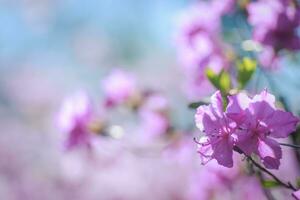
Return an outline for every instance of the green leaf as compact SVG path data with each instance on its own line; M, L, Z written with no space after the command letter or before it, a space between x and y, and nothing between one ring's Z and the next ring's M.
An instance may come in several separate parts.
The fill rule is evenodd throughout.
M193 102L189 104L188 105L189 108L192 109L197 109L199 106L203 105L207 105L210 103L208 102L203 101L199 101L197 102Z
M230 76L228 72L223 70L218 74L216 73L212 70L208 68L206 71L206 75L209 80L214 86L215 88L219 89L222 93L223 94L227 94L229 91L231 87L231 83Z
M265 188L272 188L280 186L280 185L277 181L271 180L263 180L262 182L262 186Z
M238 61L237 62L237 72L238 72L237 76L239 87L239 89L243 89L251 78L256 69L257 64L255 60L247 57L244 57L242 60Z
M228 72L222 71L219 76L220 88L220 90L224 92L225 93L229 92L229 91L231 87L231 83L230 76Z

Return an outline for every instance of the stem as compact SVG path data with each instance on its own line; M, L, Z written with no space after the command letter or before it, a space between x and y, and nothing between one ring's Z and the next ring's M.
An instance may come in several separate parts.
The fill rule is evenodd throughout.
M260 170L254 170L254 166L253 163L248 161L247 164L247 168L249 172L248 171L249 175L251 175L256 174L258 177L260 181L262 188L263 191L265 195L268 200L275 200L275 199L272 194L271 191L266 188L264 188L262 184L265 180Z
M267 189L262 186L262 191L263 189L264 193L268 200L275 200L275 199L270 190ZM264 179L265 180L261 172L262 171L257 171L257 174L261 183L263 183Z
M266 169L254 160L252 157L245 154L244 154L247 158L248 160L252 162L254 166L255 166L262 171L270 176L277 182L282 186L288 189L295 191L297 190L290 182L286 183L281 180L275 175L271 172Z
M295 144L289 144L283 143L279 143L280 145L289 147L293 148L300 149L300 146Z

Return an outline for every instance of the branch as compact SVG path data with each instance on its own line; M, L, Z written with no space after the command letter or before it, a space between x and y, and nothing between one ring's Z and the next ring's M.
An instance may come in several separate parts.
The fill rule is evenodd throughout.
M256 170L255 172L253 163L248 161L247 163L247 167L249 171L250 175L256 174L258 177L261 183L262 189L265 195L268 200L275 200L274 196L272 195L271 191L264 187L263 188L263 184L265 180L263 176L261 171L260 170Z
M245 154L244 154L248 160L252 162L254 166L255 166L262 171L270 176L277 182L282 186L288 189L295 191L297 190L290 182L286 183L281 180L277 177L273 173L269 171L254 160L252 157Z
M295 144L289 144L283 143L279 143L280 145L289 147L293 148L300 149L300 146Z
M271 191L266 188L263 187L263 184L262 186L262 190L263 188L264 193L266 196L268 200L275 200L274 196L272 195ZM261 172L262 171L257 171L257 174L261 183L262 184L263 182L264 181L265 181L263 176Z
M297 190L290 182L286 183L278 178L278 177L268 170L255 161L252 157L245 154L239 147L235 146L234 147L234 151L235 151L241 154L245 155L245 156L249 162L250 160L252 164L263 172L267 174L273 178L278 184L288 189L290 189L294 191L298 191Z

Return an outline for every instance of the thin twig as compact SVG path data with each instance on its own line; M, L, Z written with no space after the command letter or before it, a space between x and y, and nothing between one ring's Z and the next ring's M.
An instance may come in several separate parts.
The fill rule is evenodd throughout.
M275 198L272 194L271 191L266 188L265 188L262 186L263 191L268 200L275 200ZM261 183L263 183L265 180L261 172L262 171L257 171L257 174Z
M298 145L293 144L279 143L280 145L289 147L293 148L300 149L300 146Z
M253 163L248 161L247 163L247 167L249 175L251 175L256 174L258 177L260 181L262 186L262 189L265 195L268 200L275 200L274 196L272 195L271 191L266 188L263 187L263 185L262 185L265 180L260 170L255 170L254 167ZM245 158L246 160L246 157Z
M245 155L249 161L251 161L253 164L255 166L265 173L272 177L272 178L282 186L288 189L290 189L294 191L298 190L290 183L291 182L286 183L281 180L275 175L274 174L263 167L252 158L251 156Z

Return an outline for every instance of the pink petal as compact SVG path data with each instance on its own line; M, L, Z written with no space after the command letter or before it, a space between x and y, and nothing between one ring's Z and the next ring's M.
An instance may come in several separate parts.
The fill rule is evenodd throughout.
M222 96L220 91L219 90L217 91L212 95L210 99L211 103L211 105L214 112L215 110L215 114L217 114L217 116L221 117L223 114L223 101Z
M209 106L203 105L205 106L201 106L197 108L197 111L195 115L195 119L196 125L200 130L201 131L203 132L204 130L203 122L203 118L204 114L210 112Z
M284 138L289 136L292 132L296 130L296 126L299 121L299 119L288 112L278 110L273 113L272 117L271 117L267 120L265 122L268 126L270 129L272 138L273 137L280 138Z
M213 155L213 157L217 160L218 164L222 165L229 168L233 167L233 146L231 142L229 141L227 137L226 138L222 138L216 143L212 145L212 148L214 152Z
M266 168L273 169L278 169L280 164L280 160L282 156L282 152L280 147L278 143L274 140L269 138L262 139L260 139L258 143L258 154L262 160Z
M253 104L255 102L261 102L263 101L268 103L271 107L275 109L275 96L269 93L268 92L266 88L265 90L264 90L259 94L254 96L252 100Z
M214 135L219 134L219 132L221 128L221 123L220 123L222 119L218 119L214 117L212 117L209 115L205 113L203 116L203 124L206 136L207 135Z
M259 102L255 102L250 104L249 109L249 110L255 119L259 121L263 121L269 119L274 114L275 110L275 109L270 106L267 102L263 101Z
M209 138L205 136L204 136L200 138L198 142L199 142L198 147L198 153L200 154L201 162L202 164L206 164L207 163L212 159L213 151L209 141Z
M255 152L258 146L258 137L254 135L253 136L253 132L246 130L240 130L242 131L237 131L236 134L238 139L237 146L246 154L250 156L253 152Z
M211 97L211 104L213 112L215 112L216 115L221 117L223 114L223 101L222 96L220 91L219 90L215 92Z
M228 97L229 101L226 111L227 116L232 119L236 121L238 123L242 123L242 122L245 118L245 114L244 112L246 108L248 108L249 105L251 100L250 99L245 93L238 93L240 94L233 95Z

